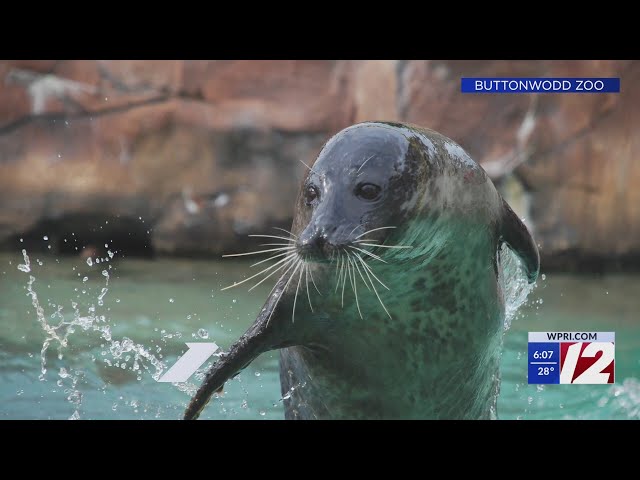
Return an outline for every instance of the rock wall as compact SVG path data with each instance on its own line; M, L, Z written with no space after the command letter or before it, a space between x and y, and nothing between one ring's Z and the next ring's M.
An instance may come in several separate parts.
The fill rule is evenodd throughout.
M112 241L126 252L144 254L216 255L249 246L247 234L290 224L293 200L306 167L299 161L311 162L328 136L355 122L371 119L404 120L438 130L460 143L485 168L536 234L546 269L640 268L640 163L631 161L640 151L640 90L633 88L640 80L640 61L376 61L0 61L0 245L14 249L21 238L33 248L46 248L41 237L50 235L54 250L74 252L75 247ZM621 94L461 95L460 76L619 76L622 80Z

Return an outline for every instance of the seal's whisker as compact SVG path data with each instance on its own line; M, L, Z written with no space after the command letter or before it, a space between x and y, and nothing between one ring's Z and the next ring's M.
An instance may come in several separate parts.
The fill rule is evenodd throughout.
M369 230L359 235L359 236L355 238L358 239L367 234L376 231L386 229L393 229L398 227L392 226L387 226L385 227L381 227Z
M398 249L402 249L413 248L412 246L396 245L380 245L365 243L361 243L361 245L376 247L383 248Z
M380 297L374 284L369 275L368 267L361 257L359 257L359 259L364 267L366 267L365 272L367 275L370 281L373 288L373 290L381 305L389 317L390 318L392 319L392 317L385 306ZM377 277L375 278L379 281L380 281Z
M351 246L349 247L360 252L361 252L375 259L384 263L389 263L377 255L374 254L366 250L357 247Z
M282 268L287 267L285 271L281 274L281 277L284 277L286 274L295 263L296 258L292 258L289 262L282 266ZM278 283L277 281L272 288L267 296L268 297L270 297L273 293ZM260 283L268 278L270 275L260 281ZM253 287L251 288L253 288L258 285L258 284Z
M310 265L306 264L304 265L305 269L305 276L307 295L309 304L311 312L313 313L314 312L311 301L310 297L309 284L309 266Z
M347 259L349 267L349 278L354 294L358 311L361 319L363 319L362 313L359 304L355 275L354 270L354 265L351 259L347 255Z
M368 161L372 159L375 155L376 154L373 154L364 161L361 165L356 172L356 174L358 174L363 167L365 166ZM355 175L358 176L360 176L359 175Z
M293 253L288 251L286 252L281 253L274 255L272 255L267 258L250 265L250 267L253 267L260 264L283 256L290 255Z
M271 227L277 230L279 230L283 232L288 234L294 238L297 239L298 237L290 231L283 228L277 227Z
M262 243L264 244L259 244L259 246L286 246L290 247L293 245L290 243Z
M344 291L348 269L348 265L346 259L346 250L343 254L342 260L341 275L339 282L342 281L343 284L342 289L342 294L344 297Z
M338 251L338 258L336 262L336 286L334 292L334 294L338 290L342 274L342 255L341 251Z
M357 228L361 227L361 225L359 224L355 225L354 227L347 237L350 238L353 233Z
M315 288L319 295L322 296L322 295L315 282L311 268L307 265L307 268L309 272L310 277Z
M279 295L278 299L278 303L279 303L287 289L289 284L294 276L296 271L294 270L285 284ZM286 275L289 270L295 265L297 265L296 268L297 269L301 262L300 261L296 262L295 259L283 274L283 276ZM266 325L268 327L271 318L276 310L277 309L273 308L267 320ZM277 281L275 286L274 284L274 289L278 284ZM270 292L269 296L272 294ZM273 292L273 288L272 290L271 292Z
M264 253L272 252L276 252L286 250L293 250L296 248L292 246L293 247L285 247L270 249L263 250L251 252L234 254L228 254L221 256L225 258L228 257L235 257L253 255Z
M372 242L378 242L379 244L379 241L374 239L358 239L360 240L355 240L354 243Z
M364 268L377 280L384 288L390 291L390 288L385 285L375 274L371 268L366 263L359 254L356 254Z
M221 291L227 290L228 289L242 284L260 275L289 260L294 258L297 254L293 251L290 255L267 267L261 271L255 274L250 277L239 282L235 282L235 283L229 286L222 288Z
M299 161L309 169L309 170L317 175L320 175L302 160L300 158Z
M357 262L354 261L353 264L355 265L356 269L358 272L363 281L364 285L366 286L369 291L371 290L368 284L364 278L361 272ZM355 256L355 254L351 253L351 255Z
M266 238L271 238L283 240L287 241L290 243L295 243L295 239L285 237L272 235L258 234L252 234L247 236L251 237Z
M292 323L296 322L295 321L295 310L298 292L300 287L303 271L305 268L304 262L301 260L299 260L296 269L301 266L303 267L300 270L298 283L297 285L295 294L294 299L292 311ZM292 276L295 275L295 269L292 275Z
M283 274L286 274L295 263L297 255L293 253L290 257L286 257L282 260L289 260L285 264L278 268L262 279L248 290L250 292L262 283L273 275L278 271L286 267L288 267Z
M343 257L343 269L344 271L342 277L342 292L341 307L344 308L344 296L346 280L348 270L348 266L346 263L345 259Z

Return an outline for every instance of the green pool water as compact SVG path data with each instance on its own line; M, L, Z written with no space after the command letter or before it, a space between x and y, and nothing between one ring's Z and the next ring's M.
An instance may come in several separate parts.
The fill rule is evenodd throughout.
M271 288L266 283L249 293L243 287L220 292L220 288L247 277L250 265L246 262L162 259L158 260L122 259L88 264L81 258L44 255L29 252L30 272L17 268L24 263L22 252L0 254L0 419L178 419L203 373L199 371L187 384L158 383L153 376L171 366L186 350L185 342L214 342L225 350L250 325ZM540 280L505 335L502 363L502 385L497 412L500 419L640 419L640 275L575 276L551 273ZM612 385L564 385L540 386L527 384L527 331L614 331L616 335L616 383ZM283 419L283 410L279 383L277 351L264 354L225 387L224 397L212 400L201 419ZM63 347L54 337L44 355L46 372L42 374L42 351L47 329L61 321L74 323ZM65 327L52 331L61 337Z

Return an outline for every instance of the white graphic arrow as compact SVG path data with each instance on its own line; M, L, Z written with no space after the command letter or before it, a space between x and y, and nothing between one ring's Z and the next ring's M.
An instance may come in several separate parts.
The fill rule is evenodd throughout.
M201 367L219 347L214 343L186 343L188 349L168 371L157 380L159 382L169 382L174 383L187 381L191 375L195 373L197 369Z

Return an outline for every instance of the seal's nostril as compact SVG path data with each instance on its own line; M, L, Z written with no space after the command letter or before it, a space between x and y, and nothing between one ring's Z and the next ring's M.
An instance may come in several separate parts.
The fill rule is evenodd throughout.
M323 235L319 235L316 239L315 243L317 248L320 249L322 249L327 242L326 241L326 237Z

